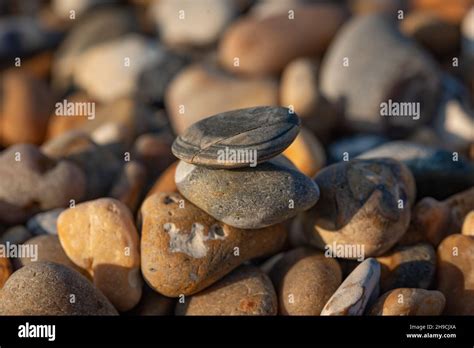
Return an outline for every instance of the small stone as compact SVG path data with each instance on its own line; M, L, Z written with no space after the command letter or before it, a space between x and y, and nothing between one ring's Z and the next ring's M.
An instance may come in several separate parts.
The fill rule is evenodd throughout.
M470 0L444 1L446 0L410 0L409 5L410 9L420 11L430 12L436 14L441 18L445 20L454 24L459 24L466 13L472 5L472 1Z
M14 57L25 57L42 50L50 48L58 44L60 37L57 33L51 32L34 16L22 15L10 15L1 17L0 24L0 60L5 61L9 60L13 61Z
M465 218L463 223L462 230L462 234L465 235L474 237L474 210L472 210Z
M341 268L335 259L327 258L321 253L305 248L298 248L285 253L283 257L275 264L270 273L270 277L275 285L279 300L279 313L285 315L320 315L324 306L340 285L342 280Z
M474 263L474 237L458 234L454 234L447 237L442 241L437 250L438 264L437 279L438 277L438 290L442 292L446 298L446 306L444 312L447 315L474 315L474 279L473 275Z
M374 158L387 157L395 159L402 162L407 165L415 178L418 197L420 198L428 196L438 199L443 199L462 190L464 190L474 185L474 165L465 158L461 154L439 148L431 147L403 141L394 141L386 143L359 156L359 158Z
M0 293L0 315L21 315L25 316L48 315L54 316L85 315L118 315L117 311L102 293L98 290L84 277L79 273L65 266L49 262L39 262L30 264L18 270L8 279Z
M175 305L175 299L163 296L155 291L145 284L143 289L143 293L140 301L138 305L133 309L131 313L138 316L159 316L172 315L174 311Z
M166 296L175 297L194 294L211 285L244 262L257 257L272 255L281 249L286 239L286 231L281 224L258 230L242 230L224 224L216 220L176 193L157 193L147 198L142 206L141 211L143 221L141 245L142 259L142 272L148 284L156 291Z
M103 8L94 10L79 20L68 33L57 50L53 68L53 84L58 88L63 89L67 89L71 82L73 74L73 70L84 51L93 46L107 41L122 37L128 33L138 31L138 22L135 13L126 8L116 7L105 7Z
M142 286L140 270L139 236L133 221L133 216L124 204L108 197L80 204L63 212L58 219L58 233L61 244L67 256L78 266L86 270L93 279L93 284L104 293L119 311L126 311L134 307L140 301Z
M388 138L381 136L377 135L365 134L360 134L348 137L343 137L338 139L329 145L328 150L328 159L329 163L333 163L341 161L348 161L367 151L372 149L388 141Z
M247 16L233 23L224 34L220 42L219 51L219 60L226 69L235 73L254 75L260 75L278 73L293 59L306 56L318 56L322 54L340 26L345 21L347 15L343 7L335 4L313 4L311 5L297 6L290 12L277 14L263 18L259 18L255 16ZM316 28L313 23L319 23ZM237 57L239 64L235 64Z
M53 103L52 95L47 84L28 73L21 71L11 69L2 74L1 95L1 105L2 115L0 127L0 143L6 146L18 143L42 144L46 134L49 116L52 109Z
M171 154L171 147L173 140L173 138L170 133L163 133L157 134L151 133L147 133L139 136L135 141L132 150L132 157L138 160L145 165L150 177L154 178L162 174L165 169L177 159Z
M119 39L95 45L82 53L75 63L73 74L75 83L79 86L86 90L89 95L98 100L105 102L126 96L132 96L136 91L137 83L140 76L143 71L148 68L156 61L163 59L164 54L161 48L155 43L136 34L130 34Z
M279 154L292 143L299 131L299 117L285 108L269 107L256 107L251 108L235 110L211 116L196 123L190 127L173 142L172 151L175 156L188 163L216 168L227 168L254 167L259 163L263 162Z
M449 233L460 233L462 230L463 223L466 217L471 210L474 210L474 186L466 190L455 194L446 199L443 203L445 203L451 212L451 224L450 228Z
M365 256L378 256L389 250L403 235L406 231L410 220L410 210L415 197L415 187L413 178L407 167L398 161L380 158L369 160L353 160L349 162L340 162L327 167L320 171L314 179L320 189L321 197L314 207L304 213L303 224L305 233L313 245L324 250L328 245L357 246L361 247Z
M9 228L1 235L0 240L0 244L6 244L7 242L10 244L22 244L29 239L33 237L31 233L25 226L21 225L17 225Z
M31 218L27 222L27 227L29 231L35 235L50 234L57 235L57 229L56 225L58 216L65 210L62 208L58 208L49 211L37 214Z
M308 58L298 58L289 63L285 68L282 73L280 84L280 104L285 107L291 108L301 119L303 124L314 132L320 138L324 139L328 134L337 124L339 117L337 111L319 91L318 80L318 66L314 61Z
M57 161L47 156L32 144L20 144L12 146L0 153L0 220L9 224L22 223L36 213L56 208L68 206L71 199L78 201L84 197L85 193L86 179L83 171L72 162L63 160Z
M151 13L158 27L160 37L167 45L174 46L206 46L215 42L236 13L236 8L234 0L202 0L198 2L190 0L161 0L151 5Z
M278 302L274 287L268 276L257 268L253 266L241 266L205 290L186 299L184 304L178 303L176 309L176 315L234 316L239 315L277 315Z
M146 183L147 173L145 166L136 161L130 161L123 166L122 171L113 186L109 196L118 200L123 203L133 212L135 212L142 196L142 192Z
M2 288L12 273L12 267L10 262L8 258L4 257L0 257L0 289Z
M341 315L363 315L366 308L370 300L377 297L379 291L380 265L375 259L369 258L364 261L345 279L326 304L320 314L326 316Z
M176 184L180 193L194 204L216 219L236 228L254 229L270 226L287 220L299 213L310 208L318 201L319 195L318 186L306 176L300 172L284 156L279 156L261 164L254 168L243 168L231 170L219 169L211 169L200 166L196 166L182 161L178 164L176 171ZM238 201L234 197L239 197Z
M422 243L412 246L398 247L386 254L377 258L377 260L381 265L381 291L384 292L397 288L417 288L426 289L430 288L434 281L436 269L436 254L433 246L427 243Z
M87 277L87 273L73 263L66 255L60 243L58 236L54 235L42 235L30 239L22 245L28 248L34 248L37 250L37 254L28 256L22 256L18 259L21 267L33 263L47 261L66 266L77 271Z
M212 66L196 64L183 69L170 83L165 97L166 108L170 115L170 120L176 134L180 135L191 125L211 115L233 110L264 105L273 106L278 106L278 84L274 78L239 78L221 71Z
M369 15L367 16L356 16L341 29L325 55L321 68L321 92L332 102L343 108L346 126L355 131L377 133L388 132L392 135L399 133L404 136L420 125L429 121L436 109L441 88L441 79L436 63L414 43L399 32L394 22L382 15ZM396 117L384 116L392 114L392 102L419 102L419 115Z
M43 144L41 150L52 158L68 160L76 164L86 173L87 180L86 185L85 200L90 200L107 195L123 163L107 146L102 146L95 143L86 133L79 131L70 131Z
M368 315L385 316L437 316L442 314L445 304L445 296L440 292L414 288L399 288L390 291L381 296L369 311Z
M326 157L323 146L315 136L308 130L304 128L301 128L300 132L291 144L282 154L289 159L302 173L309 177L313 177L317 172L325 166L325 161Z

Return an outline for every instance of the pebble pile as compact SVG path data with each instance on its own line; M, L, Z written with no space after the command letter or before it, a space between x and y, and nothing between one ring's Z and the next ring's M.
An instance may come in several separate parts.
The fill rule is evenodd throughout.
M0 2L0 315L16 315L339 316L404 316L474 315L474 9L471 1L367 0L312 1L302 0L75 0L27 1Z

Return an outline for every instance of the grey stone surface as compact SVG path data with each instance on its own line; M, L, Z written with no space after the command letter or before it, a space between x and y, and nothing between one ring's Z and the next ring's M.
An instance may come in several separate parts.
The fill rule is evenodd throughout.
M363 315L369 301L374 298L378 297L380 274L380 264L373 258L369 258L360 264L344 281L329 300L323 309L321 315L329 316L336 315Z
M261 228L282 222L311 207L316 203L319 197L319 189L315 182L300 172L283 155L255 167L229 170L223 169L212 169L187 163L182 161L178 165L175 178L178 189L184 197L216 219L234 227L249 229Z
M256 162L263 162L279 154L292 143L299 131L300 121L297 115L282 107L254 107L221 113L202 120L189 127L185 133L177 138L173 144L172 151L177 157L189 163L218 168L233 168L255 166Z

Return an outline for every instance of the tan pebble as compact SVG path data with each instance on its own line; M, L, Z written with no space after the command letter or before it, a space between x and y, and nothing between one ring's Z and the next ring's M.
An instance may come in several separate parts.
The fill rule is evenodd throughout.
M464 220L462 229L462 233L463 235L472 236L474 237L474 210L471 211L471 212L467 214Z
M58 233L61 244L68 257L78 266L86 270L91 276L95 286L103 292L119 311L126 311L134 307L140 299L142 288L140 268L139 237L133 221L133 217L128 209L123 203L111 198L103 198L79 204L63 212L58 219Z
M410 224L407 231L400 241L400 244L409 245L425 241L430 242L433 246L437 246L447 234L451 222L450 209L442 202L430 197L424 197L417 203L413 209Z
M241 266L207 289L186 299L184 304L178 303L176 309L176 315L272 315L276 315L278 303L274 288L268 276L257 268L252 266Z
M80 201L85 196L86 186L86 175L76 164L66 160L56 160L47 156L35 146L30 144L18 144L9 147L0 153L0 221L12 224L25 222L31 216L39 212L68 206L71 200Z
M293 59L304 56L317 56L322 54L335 34L346 18L346 13L342 7L334 4L313 4L315 5L299 6L295 7L292 13L284 13L262 18L248 16L234 22L222 37L219 48L219 59L222 65L231 72L238 73L259 75L278 73ZM238 64L234 63L236 58L239 58ZM313 23L319 23L316 28Z
M279 313L285 315L320 315L323 308L329 299L341 284L342 278L341 268L335 259L325 257L322 253L305 248L298 248L285 253L284 257L277 262L270 273L271 278L275 285L279 300Z
M148 284L155 290L166 296L175 297L182 295L191 295L211 285L244 262L253 258L271 255L279 251L284 244L287 232L281 224L265 228L253 230L238 229L219 222L186 200L179 193L157 193L147 198L142 206L141 211L143 221L141 247L142 257L142 272Z
M23 245L32 250L32 247L36 249L35 255L27 255L31 257L24 256L19 258L19 262L21 266L25 266L33 262L49 261L66 266L79 272L88 277L88 273L84 270L73 263L68 257L63 250L57 235L47 234L49 235L43 235L32 238L26 241Z
M368 314L373 315L403 316L407 315L412 316L437 316L442 314L445 304L445 297L441 292L415 288L397 288L382 295L372 307Z
M313 177L325 164L325 155L324 150L321 144L318 140L309 130L302 128L293 142L283 153L299 170L309 177Z
M438 284L437 290L441 291L446 297L446 307L443 314L452 315L474 315L474 237L458 234L454 234L445 238L438 247L437 256L437 264L438 268L437 272Z
M79 111L79 113L70 116L56 115L56 111L50 116L48 126L46 139L48 140L56 137L70 130L77 129L84 125L89 120L86 114L87 108L87 104L82 103L92 103L94 102L86 93L82 92L78 92L61 100L57 102L62 103L65 101L70 103L80 103L81 107L80 111L77 107L73 111ZM72 105L72 104L65 104L68 105ZM73 104L76 105L80 104Z
M175 132L180 135L190 126L196 122L212 115L231 110L266 105L278 105L278 86L276 80L269 78L239 78L225 73L213 67L200 65L193 65L184 69L174 78L170 84L165 97L166 106L169 111L171 123Z

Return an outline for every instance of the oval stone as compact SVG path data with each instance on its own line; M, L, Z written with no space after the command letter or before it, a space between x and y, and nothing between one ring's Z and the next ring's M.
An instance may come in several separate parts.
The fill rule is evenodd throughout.
M380 275L380 264L373 258L367 259L354 269L336 291L323 308L321 315L363 315L369 300L378 296Z
M263 162L279 154L292 143L299 131L300 120L297 115L282 107L269 107L265 106L235 110L218 114L207 118L196 123L187 129L185 133L179 136L173 144L172 149L173 154L184 161L189 163L217 168L236 168L250 166L254 166L258 163Z
M238 229L224 224L216 220L185 199L179 193L156 193L146 199L142 206L141 211L143 221L141 247L142 258L141 262L143 275L150 287L162 294L169 297L178 297L182 295L191 295L209 286L246 261L258 257L268 256L276 253L283 247L286 237L286 230L281 224L258 230L248 230Z
M337 289L342 280L341 268L336 260L331 258L326 258L322 253L306 248L299 248L287 252L272 268L270 274L271 278L275 285L279 299L279 313L285 315L320 315L325 304Z
M316 203L319 197L319 190L317 185L310 179L296 169L285 157L281 156L259 165L255 168L243 168L231 170L205 168L181 161L178 165L175 178L179 192L190 201L216 219L234 227L248 229L255 229L273 225L289 219L301 211L307 210Z
M0 315L107 315L118 315L117 311L102 293L98 290L84 277L77 272L65 266L49 262L38 262L26 266L15 272L8 280L0 293ZM75 302L71 301L71 295L75 295Z
M383 256L376 258L382 267L381 278L381 290L384 292L396 288L417 288L428 289L433 282L436 269L436 256L435 251L432 245L427 243L422 243L417 245L402 247L398 247Z
M388 292L381 296L369 311L368 315L397 316L434 316L441 315L445 305L445 297L441 292L415 288L399 288Z
M264 272L253 266L241 266L213 285L205 290L187 299L184 304L178 303L176 309L176 315L210 315L214 316L219 315L276 315L278 303L274 288L270 279Z
M311 244L321 249L325 249L328 245L332 245L356 248L360 247L365 256L377 256L389 250L403 235L407 229L410 219L410 208L415 196L414 180L408 168L399 162L387 158L368 160L353 160L349 162L340 162L327 167L319 172L315 180L321 192L321 198L314 207L303 214L303 228ZM359 258L359 256L349 255L345 258Z

